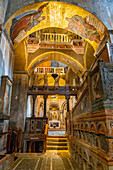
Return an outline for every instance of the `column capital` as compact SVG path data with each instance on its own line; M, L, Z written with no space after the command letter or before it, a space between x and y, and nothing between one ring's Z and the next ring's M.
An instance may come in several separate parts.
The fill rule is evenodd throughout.
M70 99L70 95L65 95L66 100L67 99Z
M43 98L46 99L48 98L48 95L43 95Z
M33 94L32 97L35 101L37 97L37 95Z

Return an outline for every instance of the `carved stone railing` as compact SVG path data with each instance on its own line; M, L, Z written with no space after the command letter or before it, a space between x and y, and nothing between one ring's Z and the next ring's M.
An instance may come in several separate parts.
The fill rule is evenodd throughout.
M40 117L32 117L30 118L26 118L25 129L25 134L28 135L44 135L45 127L45 126L47 122L48 118Z
M41 152L46 151L46 144L47 130L48 118L46 117L32 117L30 118L26 118L25 128L24 143L24 152L37 152L35 146L37 146L37 142L39 142L41 146ZM38 145L37 149L40 150L39 148L40 148Z
M28 89L27 94L30 95L36 94L37 95L45 95L43 94L49 95L53 95L57 94L64 95L70 95L75 96L77 93L78 87L72 86L67 86L69 87L65 86L30 86L32 87L28 87Z

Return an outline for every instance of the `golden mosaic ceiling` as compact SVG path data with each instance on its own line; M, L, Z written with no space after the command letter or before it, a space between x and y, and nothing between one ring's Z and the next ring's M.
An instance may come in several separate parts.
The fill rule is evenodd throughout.
M10 19L6 23L5 27L9 34L14 44L16 51L15 70L25 70L23 69L30 71L31 67L37 62L38 65L38 59L41 62L47 61L50 57L51 50L45 50L45 54L40 54L39 50L35 51L37 52L33 54L32 55L27 53L26 42L26 37L34 32L44 29L51 28L61 29L64 31L71 32L78 35L84 39L87 43L87 49L91 49L92 50L87 50L87 52L82 55L77 55L76 53L72 54L72 50L68 51L64 53L60 51L60 52L57 50L53 50L55 55L60 53L60 61L78 70L82 70L83 72L88 68L90 67L90 65L94 59L93 53L94 53L105 34L107 34L107 30L106 28L99 19L95 17L95 16L84 9L80 7L70 4L61 2L57 2L53 1L49 2L45 2L41 2L30 5L27 6L21 9L14 13ZM88 61L90 61L89 67L86 63ZM59 61L58 56L54 59ZM31 62L29 63L30 58ZM88 60L87 58L88 55Z

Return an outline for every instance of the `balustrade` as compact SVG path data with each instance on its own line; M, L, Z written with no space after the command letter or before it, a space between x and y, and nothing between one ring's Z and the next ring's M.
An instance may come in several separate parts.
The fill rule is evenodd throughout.
M36 73L41 74L45 74L45 73L49 74L53 73L54 74L58 74L56 73L61 74L65 74L65 67L37 67L35 70Z
M71 40L68 35L64 34L48 33L41 33L39 37L40 37L39 40L39 42L44 41L58 42L71 42Z

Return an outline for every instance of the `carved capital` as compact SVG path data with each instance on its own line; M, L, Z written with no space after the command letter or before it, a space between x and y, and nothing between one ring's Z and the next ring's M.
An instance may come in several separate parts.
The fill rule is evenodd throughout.
M48 95L43 95L43 98L46 99L48 98Z
M70 95L65 95L66 100L67 99L70 99Z

